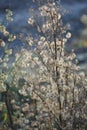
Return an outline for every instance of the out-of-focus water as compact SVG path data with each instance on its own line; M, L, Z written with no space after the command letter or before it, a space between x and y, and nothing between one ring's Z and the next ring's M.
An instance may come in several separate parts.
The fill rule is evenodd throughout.
M32 5L32 7L36 6L32 3L32 0L0 0L0 22L2 21L5 15L5 9L8 8L12 10L14 15L14 21L11 23L6 24L7 27L11 32L16 33L29 33L31 31L31 27L30 27L27 22L28 18L32 15L29 13L29 9ZM64 19L66 23L70 23L71 27L72 36L72 40L69 46L69 47L73 48L79 40L79 39L83 39L85 37L82 34L82 32L85 27L83 23L82 23L80 19L82 15L87 14L87 0L61 0L61 3L65 9L67 9L69 13L67 14L65 14L65 19ZM86 37L85 38L86 40Z
M28 17L32 14L29 14L29 10L27 10L31 7L29 6L34 6L34 3L33 5L32 0L20 0L22 1L18 0L0 0L0 20L1 22L4 16L4 13L6 8L10 8L13 12L14 16L14 20L12 24L13 25L9 25L8 23L8 27L13 30L13 31L18 32L21 30L21 31L23 30L28 31L28 26L27 21ZM81 33L82 28L83 30L83 25L80 20L80 17L84 14L86 13L87 15L87 0L61 0L61 2L65 9L66 9L70 12L66 15L65 16L65 20L71 24L71 32L72 30L74 37L77 33L77 35L76 38L80 32ZM14 27L14 31L13 29Z

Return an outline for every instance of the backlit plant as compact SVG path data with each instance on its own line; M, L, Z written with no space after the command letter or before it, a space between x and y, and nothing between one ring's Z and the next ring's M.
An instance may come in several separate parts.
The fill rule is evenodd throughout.
M67 25L63 25L62 19L64 12L61 13L62 9L59 2L56 2L49 0L42 2L33 1L38 3L38 8L37 10L38 14L34 14L31 18L28 19L28 23L34 28L37 29L38 35L33 36L29 34L25 39L29 48L29 50L26 48L21 49L20 53L16 53L14 62L12 64L11 68L8 67L5 75L3 76L3 72L1 71L0 75L0 80L3 87L0 91L5 94L4 100L8 102L10 106L8 108L8 104L1 104L0 111L2 111L4 107L6 111L4 114L4 119L2 122L2 126L4 129L21 130L86 130L87 126L86 127L87 117L87 100L86 102L87 94L87 80L83 72L79 72L79 68L75 62L77 62L73 49L70 55L65 50L65 45L68 39L71 38L71 33L67 30ZM6 67L4 60L5 59L1 59L2 63ZM32 8L32 13L35 13Z

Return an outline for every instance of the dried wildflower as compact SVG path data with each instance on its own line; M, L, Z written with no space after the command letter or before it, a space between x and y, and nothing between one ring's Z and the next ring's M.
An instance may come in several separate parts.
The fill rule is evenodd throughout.
M12 19L13 14L11 10L7 9L6 10L6 19L11 22L13 21L13 17Z
M5 43L1 38L0 40L0 45L1 47L5 47Z
M10 34L8 40L10 42L14 41L16 38L16 36L12 34Z
M68 39L71 38L71 33L69 31L66 35L67 40Z
M61 18L61 14L58 14L58 20L62 19Z
M28 24L33 25L34 23L34 18L33 17L28 19Z
M4 36L8 36L9 34L9 32L5 30L4 29L4 33L3 31Z
M62 17L60 10L60 5L56 6L56 2L51 2L47 0L47 3L41 6L39 2L39 7L38 11L40 12L42 20L43 20L42 25L37 22L35 23L33 15L29 20L28 23L32 25L35 24L37 30L39 26L39 36L34 39L31 35L26 38L27 41L31 50L27 48L21 48L20 53L16 53L14 62L6 68L8 61L8 57L12 54L12 50L5 50L6 55L4 60L2 57L0 67L2 66L2 72L0 69L0 93L8 91L11 95L7 96L11 100L7 100L11 103L13 109L12 116L13 124L17 126L19 129L30 130L38 129L43 130L55 130L59 129L70 130L74 129L72 124L76 123L79 129L83 130L83 126L86 127L85 123L79 125L76 119L78 118L79 122L82 118L82 121L86 119L86 97L87 81L84 73L79 73L78 70L79 67L74 63L72 61L76 56L73 50L71 54L65 55L65 44L70 36L71 38L71 33L66 30L63 30ZM0 26L0 31L5 32L7 28ZM9 81L9 88L6 88L5 81ZM14 36L14 35L9 36L11 42ZM3 72L4 68L6 70L5 75ZM34 45L37 47L33 49ZM8 123L5 125L9 127ZM13 64L12 68L9 67ZM1 106L1 111L3 109ZM63 35L66 33L66 36ZM5 108L6 110L6 105Z

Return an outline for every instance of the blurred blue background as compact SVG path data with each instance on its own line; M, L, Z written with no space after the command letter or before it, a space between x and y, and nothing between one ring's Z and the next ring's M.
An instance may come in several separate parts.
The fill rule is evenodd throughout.
M68 46L68 50L75 49L75 51L77 55L78 60L80 65L83 70L87 68L87 0L61 0L61 3L64 8L68 10L68 12L69 13L65 14L64 21L66 23L70 23L71 27L70 29L72 34L72 37L67 46ZM28 18L32 15L29 12L29 8L31 7L35 7L35 6L32 2L32 0L0 0L0 23L2 22L5 16L5 10L7 9L11 9L13 12L14 21L11 23L5 23L7 27L10 31L10 32L15 33L23 33L25 34L30 32L31 31L31 27L30 27L27 22ZM17 41L16 45L21 46L20 41Z

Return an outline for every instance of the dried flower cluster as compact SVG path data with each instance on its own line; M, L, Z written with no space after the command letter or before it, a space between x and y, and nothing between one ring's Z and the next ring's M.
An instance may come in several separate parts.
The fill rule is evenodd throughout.
M34 39L31 35L26 38L28 45L32 50L21 49L20 54L18 53L15 54L15 60L12 64L12 68L7 67L8 59L6 63L6 56L4 59L0 59L0 66L3 65L2 70L6 70L0 72L0 91L2 94L2 99L3 103L0 103L0 112L3 112L2 120L1 124L4 130L6 129L19 130L86 130L87 126L87 103L86 98L87 100L87 80L84 73L79 71L79 67L72 61L76 59L76 56L72 50L70 55L65 52L65 45L67 41L71 36L71 33L67 30L65 25L64 27L62 21L62 16L60 8L60 4L52 1L47 0L47 2L42 5L39 3L37 12L39 12L38 16L35 15L28 19L28 23L33 26L36 27L39 35ZM12 50L8 53L11 54ZM39 19L40 16L40 21Z

